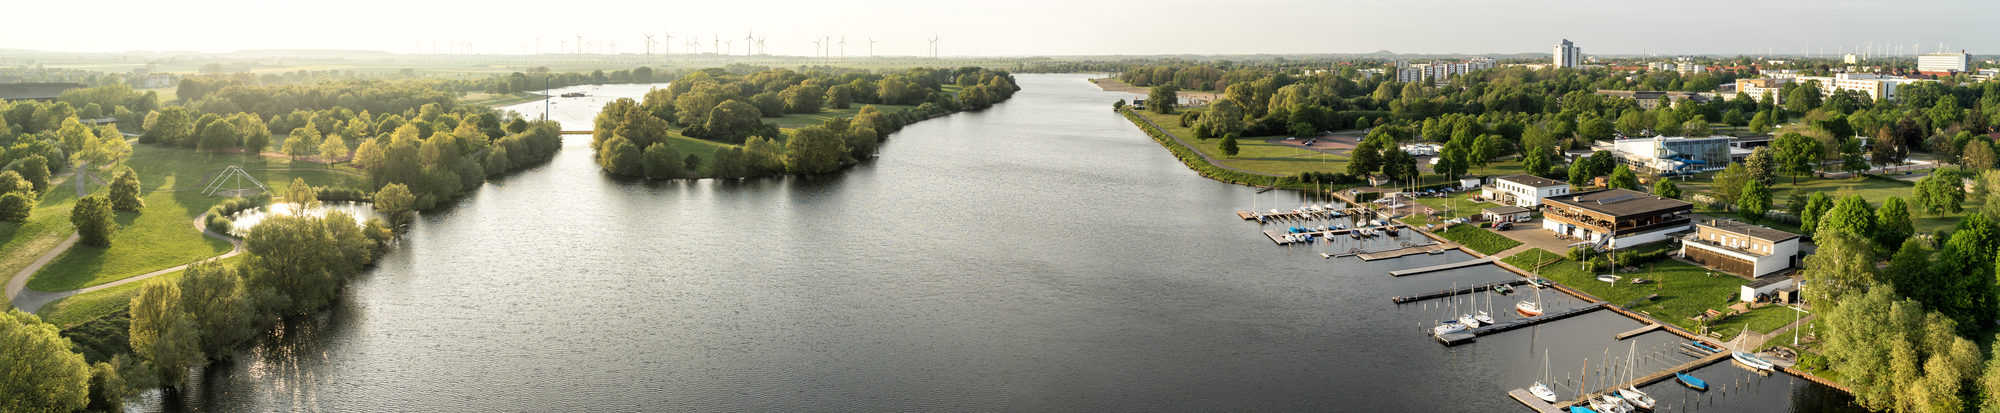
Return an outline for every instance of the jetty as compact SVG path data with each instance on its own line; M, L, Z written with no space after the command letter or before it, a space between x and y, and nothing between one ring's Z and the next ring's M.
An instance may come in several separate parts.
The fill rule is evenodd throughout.
M1614 335L1614 339L1620 341L1639 335L1661 329L1664 325L1657 323L1652 323L1639 328Z
M1447 289L1435 292L1406 296L1391 297L1394 304L1401 304L1456 295L1474 293L1489 290L1502 285L1513 286L1527 283L1526 279L1513 279L1504 281L1453 289Z
M1258 212L1250 211L1237 211L1235 215L1244 220L1253 220L1261 222L1282 221L1299 221L1320 220L1344 217L1357 217L1371 213L1365 208L1339 208L1337 209L1324 209L1305 211Z
M1488 264L1496 260L1490 256L1489 257L1459 262L1417 268L1389 271L1390 275L1398 277L1467 267L1479 265ZM1367 256L1362 258L1367 261Z
M1615 389L1630 388L1635 388L1663 380L1672 378L1674 373L1690 371L1731 357L1728 352L1719 352L1674 367L1657 371L1624 383L1620 383L1608 388L1593 392L1580 395L1564 404L1565 406L1583 404L1588 397L1593 397Z
M1307 235L1317 240L1339 235L1345 235L1358 230L1371 230L1384 229L1392 225L1387 225L1380 227L1370 227L1354 228L1332 229L1321 231L1291 232L1284 228L1276 228L1266 229L1261 231L1277 245L1286 245L1296 243L1287 239L1287 235ZM1371 235L1367 237L1403 238L1399 235ZM1407 247L1413 247L1431 245L1436 241L1428 241L1424 244L1411 244ZM1396 256L1410 255L1416 253L1424 253L1424 251L1401 254ZM1405 247L1395 247L1400 249Z
M1462 332L1435 336L1439 341L1448 346L1453 346L1474 341L1476 337L1520 328L1537 324L1544 322L1557 320L1589 312L1602 308L1609 304L1602 301L1560 311L1549 312L1539 316L1521 318L1472 329Z
M1542 413L1567 413L1566 411L1554 405L1550 404L1535 396L1526 389L1515 389L1508 392L1508 395L1530 408Z

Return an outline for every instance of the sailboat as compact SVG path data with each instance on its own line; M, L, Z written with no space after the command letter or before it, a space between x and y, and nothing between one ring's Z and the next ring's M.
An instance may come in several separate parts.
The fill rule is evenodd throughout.
M1615 390L1616 395L1640 409L1652 411L1657 402L1647 394L1637 389L1636 386L1629 386L1626 388ZM1636 342L1633 342L1628 352L1628 365L1627 369L1628 377L1636 376L1636 372L1634 363L1636 354Z
M1492 302L1491 291L1490 289L1487 293L1487 309L1477 311L1474 317L1475 320L1488 325L1495 324L1495 320L1491 316L1487 310L1490 310Z
M1549 403L1557 403L1557 396L1551 388L1544 383L1548 378L1549 372L1549 366L1548 349L1545 348L1545 355L1544 360L1545 362L1543 379L1537 381L1528 389L1531 394Z
M1541 316L1544 312L1541 304L1540 289L1535 289L1536 296L1534 301L1521 301L1517 302L1516 307L1517 312L1528 317Z
M1738 362L1757 370L1772 370L1775 365L1758 357L1750 353L1740 352L1732 352L1732 357Z
M1457 320L1462 324L1466 325L1469 327L1477 327L1481 325L1479 320L1478 320L1469 314L1461 314Z

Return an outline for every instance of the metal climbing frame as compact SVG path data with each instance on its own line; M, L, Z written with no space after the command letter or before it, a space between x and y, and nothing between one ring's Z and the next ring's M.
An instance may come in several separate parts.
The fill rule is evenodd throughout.
M268 192L269 190L266 186L238 166L231 165L203 188L203 195L211 195L223 188L224 184L234 178L235 186L235 190L239 191L244 188L241 184L243 180L247 180L261 190Z

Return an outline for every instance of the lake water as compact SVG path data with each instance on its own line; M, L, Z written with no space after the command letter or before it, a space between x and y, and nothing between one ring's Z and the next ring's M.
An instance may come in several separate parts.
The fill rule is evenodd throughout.
M345 213L354 219L357 224L365 223L368 219L378 217L371 203L345 201L347 202L323 202L320 206L300 211L296 204L280 202L258 208L240 211L230 215L233 226L231 235L241 237L247 235L249 230L268 217L274 215L295 215L301 212L311 216L324 216L328 213L336 211Z
M375 271L354 283L339 306L323 316L291 323L233 361L213 367L163 410L253 411L1528 411L1504 394L1542 378L1545 353L1555 381L1602 377L1605 360L1635 352L1654 369L1676 363L1673 336L1656 332L1619 342L1610 336L1640 324L1606 310L1490 336L1458 347L1441 347L1420 330L1444 316L1488 307L1487 298L1398 305L1388 298L1512 277L1488 265L1398 278L1385 272L1470 259L1460 252L1369 262L1317 255L1395 240L1350 241L1277 247L1233 211L1294 207L1306 201L1296 192L1267 192L1202 179L1108 107L1128 94L1099 91L1079 75L1023 75L1015 99L982 112L956 114L912 125L885 142L880 158L831 176L743 181L646 182L606 177L592 162L586 139L572 137L552 163L493 181L463 200L423 215ZM1723 390L1683 395L1670 381L1648 388L1679 411L1824 411L1846 407L1848 397L1785 375L1759 377L1723 362L1695 373ZM1501 317L1526 293L1490 300ZM1579 306L1579 300L1546 293L1551 309Z

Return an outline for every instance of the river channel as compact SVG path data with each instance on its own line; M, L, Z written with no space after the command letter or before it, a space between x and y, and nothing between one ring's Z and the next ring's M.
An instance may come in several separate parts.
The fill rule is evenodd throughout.
M230 362L218 364L158 408L181 411L1529 411L1505 394L1542 378L1545 353L1553 381L1600 375L1608 357L1665 353L1681 340L1659 331L1619 342L1610 336L1641 325L1607 310L1479 338L1475 343L1445 348L1419 330L1451 311L1449 300L1397 305L1389 297L1511 278L1491 265L1394 278L1386 272L1471 259L1460 252L1367 262L1318 256L1361 246L1351 239L1298 247L1278 247L1234 211L1294 207L1309 201L1293 191L1265 192L1200 178L1108 106L1129 94L1099 91L1081 75L1022 75L1017 96L984 112L953 114L913 125L887 139L877 159L829 176L725 182L712 180L661 183L609 178L594 165L586 136L571 136L553 162L492 181L462 200L423 215L373 271L354 282L340 305L321 317L293 322ZM1724 362L1696 371L1718 390L1691 394L1670 381L1646 388L1676 411L1824 411L1849 409L1847 395L1781 374L1763 378ZM567 129L587 129L597 103L566 99L554 105ZM647 85L597 87L603 95L639 97ZM1510 315L1517 295L1492 297L1495 314ZM1552 310L1584 304L1571 297L1543 294ZM1462 311L1487 308L1487 295L1458 299ZM512 108L538 117L542 103Z

